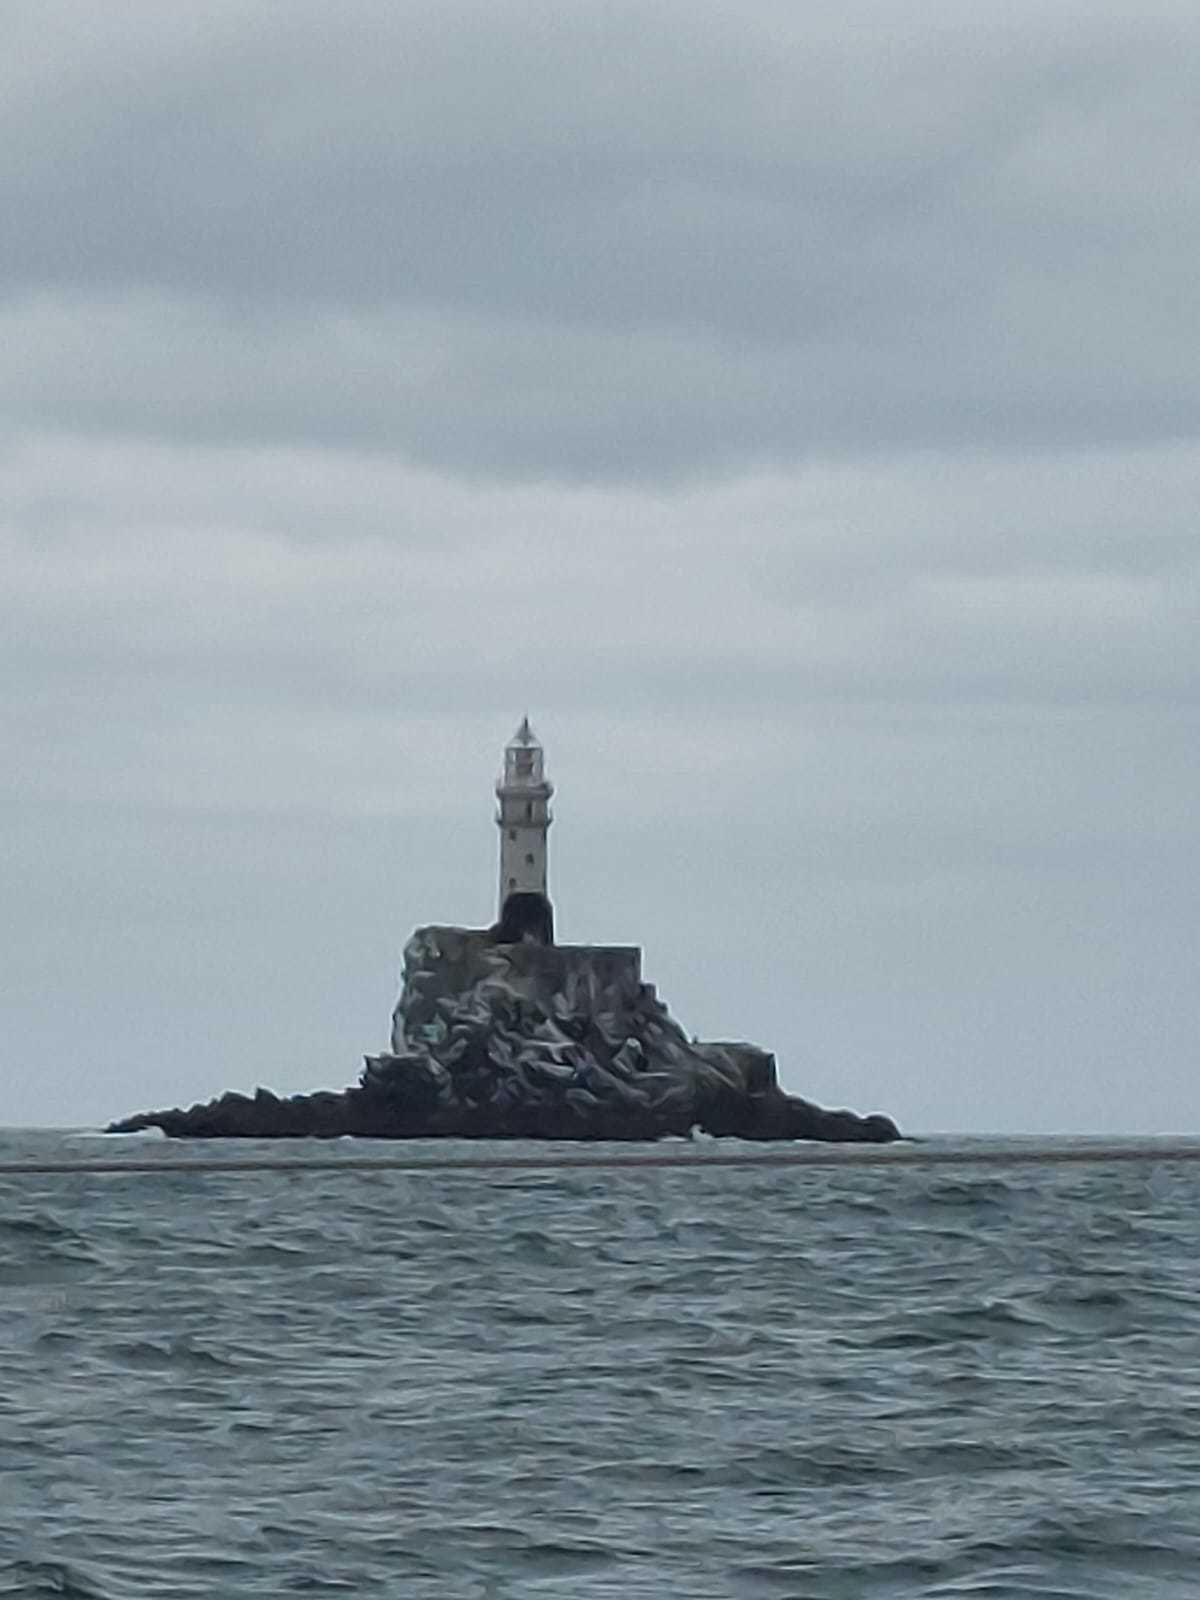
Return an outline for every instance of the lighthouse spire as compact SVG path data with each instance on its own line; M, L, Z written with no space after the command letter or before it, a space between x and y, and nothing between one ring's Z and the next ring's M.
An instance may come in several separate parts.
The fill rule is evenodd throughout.
M552 816L548 805L554 788L546 777L543 750L526 715L505 749L503 771L495 787L498 804L496 819L500 832L500 866L498 938L503 942L531 941L553 943L553 915L548 893L547 835Z

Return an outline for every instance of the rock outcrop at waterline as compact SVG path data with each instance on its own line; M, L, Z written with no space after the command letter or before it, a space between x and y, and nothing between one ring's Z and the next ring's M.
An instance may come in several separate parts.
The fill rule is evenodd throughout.
M156 1127L176 1137L457 1137L645 1140L692 1131L757 1139L887 1142L900 1136L890 1118L826 1110L779 1089L773 1055L749 1044L689 1041L641 975L638 948L499 942L497 931L428 926L417 930L405 950L403 990L394 1015L390 1053L368 1058L356 1087L281 1098L261 1088L253 1096L231 1093L189 1109L142 1113L111 1125L112 1133Z

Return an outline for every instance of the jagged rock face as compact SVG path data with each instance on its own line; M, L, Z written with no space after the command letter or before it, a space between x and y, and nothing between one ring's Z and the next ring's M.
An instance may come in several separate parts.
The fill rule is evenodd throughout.
M646 1137L668 1132L686 1133L711 1108L736 1106L775 1087L773 1058L749 1046L691 1045L650 986L641 983L639 950L622 947L573 947L498 943L487 932L430 926L417 931L406 947L403 990L394 1016L391 1055L369 1059L360 1085L367 1095L388 1095L398 1114L410 1088L417 1091L422 1116L478 1124L481 1131L602 1137Z
M387 1101L392 1115L434 1131L534 1137L629 1139L688 1133L696 1125L709 1132L756 1137L896 1137L886 1118L870 1124L847 1113L828 1113L780 1093L773 1055L749 1044L691 1042L641 975L637 948L499 943L488 932L442 927L419 928L406 947L403 990L393 1020L391 1054L367 1059L359 1090L364 1096ZM814 1131L820 1119L827 1119L824 1133Z
M780 1091L772 1054L747 1044L690 1041L642 976L636 947L554 946L538 942L503 943L494 931L429 926L416 931L405 950L402 993L394 1015L390 1054L368 1057L358 1085L339 1094L307 1095L280 1100L262 1090L253 1098L234 1094L184 1112L150 1113L113 1126L120 1131L155 1124L169 1133L197 1136L331 1136L347 1133L384 1137L453 1136L636 1140L688 1134L692 1129L756 1139L804 1138L882 1142L899 1136L890 1119L827 1111Z

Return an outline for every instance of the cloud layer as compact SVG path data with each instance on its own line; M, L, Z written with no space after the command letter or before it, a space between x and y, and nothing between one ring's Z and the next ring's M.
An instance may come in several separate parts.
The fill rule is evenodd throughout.
M16 419L173 439L373 447L448 471L609 479L759 469L804 455L939 447L1045 449L1137 444L1195 429L1200 391L1189 335L1197 324L1194 64L1199 31L1185 8L973 6L915 13L901 3L853 6L834 22L805 7L657 5L355 5L331 24L326 6L217 4L184 21L151 5L124 5L82 35L70 6L22 7L0 127L0 194L16 225L0 247L8 376L0 403Z

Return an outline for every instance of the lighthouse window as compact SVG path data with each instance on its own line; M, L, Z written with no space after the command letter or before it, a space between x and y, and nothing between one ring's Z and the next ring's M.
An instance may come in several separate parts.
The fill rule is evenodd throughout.
M532 802L526 802L525 807L525 813L526 819L532 819L533 813L533 809Z
M526 865L532 866L534 863L534 857L532 853L527 853L525 857Z
M517 837L517 833L515 829L509 829L508 835L510 842L515 842Z

